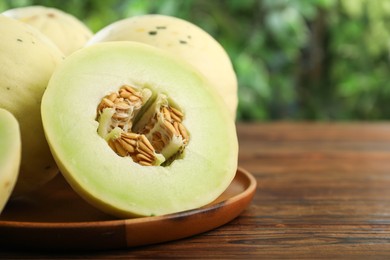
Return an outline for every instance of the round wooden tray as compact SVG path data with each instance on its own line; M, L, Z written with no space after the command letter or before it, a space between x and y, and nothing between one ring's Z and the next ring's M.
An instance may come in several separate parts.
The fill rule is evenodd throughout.
M226 191L215 201L201 208L162 216L134 218L130 219L119 219L105 214L89 205L75 193L60 175L42 189L26 197L22 197L9 201L0 218L0 248L33 249L107 249L131 247L164 242L183 238L211 230L229 222L239 215L248 205L254 196L256 189L256 180L250 173L243 169L239 168L234 179Z

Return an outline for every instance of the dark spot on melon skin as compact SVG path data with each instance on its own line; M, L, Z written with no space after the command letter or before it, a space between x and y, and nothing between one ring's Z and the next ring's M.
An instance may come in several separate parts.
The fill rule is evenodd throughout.
M53 13L49 13L46 15L50 18L55 18L56 15Z
M165 29L168 27L164 26L156 26L157 31L158 30Z
M157 31L149 31L149 35L153 36L156 35L157 35Z
M8 181L6 181L4 184L4 188L7 188L12 184Z
M16 38L17 42L23 43L24 41L22 39L18 38L17 39ZM30 41L32 42L30 43L35 44L35 41L33 40Z
M186 40L179 40L179 43L182 44L186 44L189 42ZM187 39L190 40L191 40L192 36L191 35L187 35Z

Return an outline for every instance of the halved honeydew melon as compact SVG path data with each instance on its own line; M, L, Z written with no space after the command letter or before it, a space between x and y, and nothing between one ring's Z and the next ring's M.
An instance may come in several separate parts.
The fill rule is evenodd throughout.
M11 113L4 109L0 109L0 213L1 213L9 198L12 192L18 176L21 158L21 139L19 125L15 117Z
M63 59L63 55L59 49L49 40L42 34L34 28L14 19L0 15L0 33L1 37L0 44L0 107L10 111L18 120L20 127L23 145L22 158L19 177L16 186L14 190L14 194L24 193L37 188L44 184L57 174L58 170L51 154L44 135L41 119L40 108L41 98L54 69Z
M42 99L42 115L45 132L53 154L61 171L74 190L93 205L108 213L121 217L161 215L200 207L216 199L228 186L234 177L237 168L238 146L235 125L220 96L205 78L187 63L151 46L133 42L112 42L96 44L80 50L69 56L53 75ZM113 120L109 131L97 132L103 123L103 128L107 126L107 111L111 111L112 118L133 118L132 97L124 98L128 93L122 94L122 90L129 87L131 93L143 100L143 105L128 129L125 125L129 122ZM154 148L158 146L160 140L155 140L151 137L142 145L138 145L150 131L164 135L172 136L170 131L175 132L176 140L168 139L164 147L171 146L165 155ZM142 159L137 160L137 148L149 147L153 145L153 151L146 154L150 158L157 154L162 160L148 161L144 166ZM149 91L153 94L147 99L140 98ZM168 122L176 126L176 130L165 126ZM121 116L124 111L130 111L127 116ZM132 142L134 146L127 148L127 144ZM180 122L181 131L177 126ZM165 115L168 110L171 114Z
M117 41L134 41L144 43L167 51L187 61L209 79L225 102L233 118L235 118L238 101L237 90L237 79L230 59L223 46L204 30L191 22L175 17L164 15L151 14L149 15L142 15L124 19L113 23L105 27L99 31L88 41L87 46L98 42Z
M41 6L26 6L17 8L9 9L2 13L4 15L19 20L36 28L56 44L61 51L67 56L76 50L82 48L88 40L92 37L93 33L84 23L74 16L56 8Z

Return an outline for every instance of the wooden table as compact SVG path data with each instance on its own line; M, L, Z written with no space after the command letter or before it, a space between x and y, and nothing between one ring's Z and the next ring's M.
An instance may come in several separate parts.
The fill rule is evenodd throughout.
M281 258L304 258L321 257L329 259L334 257L345 258L360 256L374 256L379 258L390 257L390 123L263 123L259 124L238 124L240 147L239 165L254 174L259 184L257 192L251 205L235 220L215 230L189 238L162 244L129 249L98 252L0 252L0 258L22 257L41 258L61 257L66 258L122 259L135 258L231 258L252 259L276 257Z

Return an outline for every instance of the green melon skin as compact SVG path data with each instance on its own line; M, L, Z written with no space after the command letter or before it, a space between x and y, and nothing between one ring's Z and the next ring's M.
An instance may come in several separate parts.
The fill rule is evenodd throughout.
M51 179L58 171L45 138L43 130L40 112L40 106L42 95L55 68L63 59L63 55L54 44L38 31L32 27L13 19L0 15L0 33L1 37L0 46L0 108L6 109L12 113L17 119L19 123L21 132L23 148L22 153L22 158L19 177L13 195L26 193L41 186Z
M122 217L162 215L197 208L215 200L228 186L234 177L237 168L238 146L235 125L221 98L204 77L185 62L151 46L133 42L111 42L97 44L80 50L68 57L58 68L53 75L42 99L42 115L45 132L53 154L61 171L74 190L93 205L110 214ZM190 140L185 150L183 158L175 160L170 166L142 166L134 162L128 157L119 157L97 133L98 123L95 119L97 107L104 96L119 89L124 84L150 89L155 93L165 93L181 108L185 115L183 123L190 135Z
M16 119L9 111L0 108L0 176L0 215L4 208L12 192L18 176L21 158L21 139L19 125Z
M72 15L55 8L40 6L27 6L7 10L1 14L19 20L36 28L56 44L57 46L66 56L83 47L88 40L92 37L93 33L84 23Z
M223 47L212 36L202 29L194 24L179 18L163 15L152 14L148 15L142 15L124 19L113 23L100 30L88 41L87 46L98 42L115 41L134 41L144 43L167 51L185 60L197 69L210 80L212 84L223 98L233 118L235 118L238 103L237 86L237 79L230 59Z

